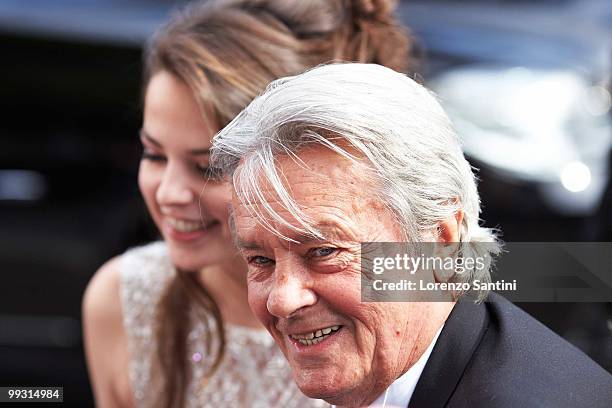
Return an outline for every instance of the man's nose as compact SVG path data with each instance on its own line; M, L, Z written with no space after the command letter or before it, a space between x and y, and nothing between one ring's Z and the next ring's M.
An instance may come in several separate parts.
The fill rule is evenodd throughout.
M267 302L267 309L273 315L280 318L287 318L296 312L306 307L314 305L317 301L317 297L314 291L309 287L307 279L308 275L306 271L295 262L285 262L280 264L277 262L273 286L269 294Z
M156 192L156 197L158 204L167 206L174 205L183 205L191 203L195 199L195 194L189 184L189 176L181 169L179 165L169 162L166 166L164 173Z

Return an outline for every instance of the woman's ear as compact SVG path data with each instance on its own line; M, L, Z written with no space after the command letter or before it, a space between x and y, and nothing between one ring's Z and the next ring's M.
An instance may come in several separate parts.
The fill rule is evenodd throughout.
M460 231L463 220L463 211L460 209L452 215L438 224L438 241L448 243L455 243L460 241Z

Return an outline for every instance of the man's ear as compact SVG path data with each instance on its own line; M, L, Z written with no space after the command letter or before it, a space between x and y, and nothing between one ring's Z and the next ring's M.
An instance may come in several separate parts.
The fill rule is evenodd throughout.
M460 241L460 231L463 219L463 211L459 209L456 213L450 216L446 219L442 221L438 224L438 242L445 243L456 243Z
M439 223L437 230L438 237L435 245L434 254L438 257L444 259L448 257L454 257L459 249L460 231L463 219L463 214L462 210L458 210L457 212ZM454 271L448 270L436 270L433 271L436 282L448 282L454 274Z

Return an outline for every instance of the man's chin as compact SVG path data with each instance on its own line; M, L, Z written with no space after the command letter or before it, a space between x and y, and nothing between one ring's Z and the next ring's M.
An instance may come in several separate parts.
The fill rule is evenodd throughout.
M310 398L323 400L328 403L335 406L350 407L360 407L369 405L361 402L364 398L362 396L354 395L350 392L346 393L329 393L329 391L324 392L308 393L301 389L303 394Z
M326 378L321 376L316 377L312 376L310 378L296 379L296 383L301 392L309 398L317 399L321 399L333 405L344 406L358 406L355 402L357 396L352 391L352 387L346 385L340 384L329 377Z

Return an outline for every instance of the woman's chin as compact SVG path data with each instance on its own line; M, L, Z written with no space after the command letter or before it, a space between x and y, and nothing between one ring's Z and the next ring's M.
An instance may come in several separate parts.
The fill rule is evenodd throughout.
M182 245L177 245L169 240L165 240L168 244L170 258L174 266L179 269L189 271L198 271L206 267L225 262L233 253L233 248L231 243L211 242L196 248L186 248Z

